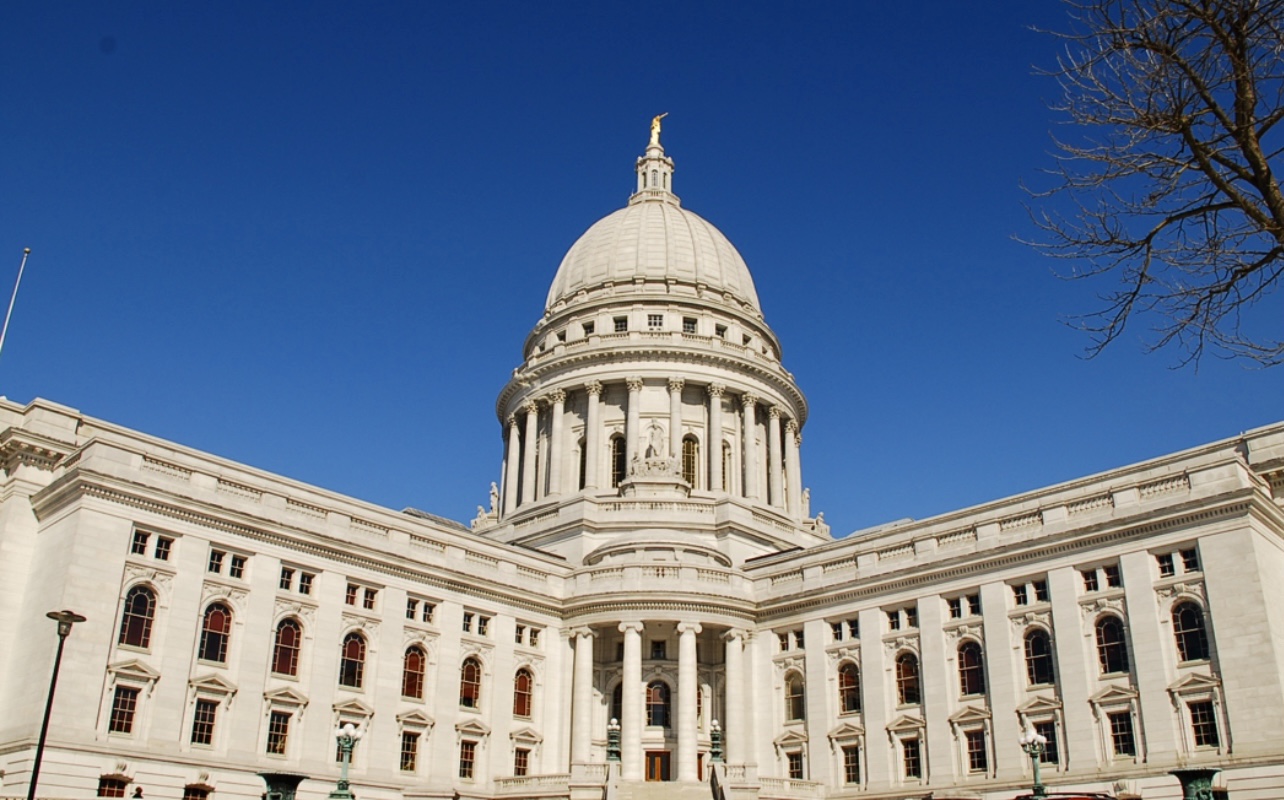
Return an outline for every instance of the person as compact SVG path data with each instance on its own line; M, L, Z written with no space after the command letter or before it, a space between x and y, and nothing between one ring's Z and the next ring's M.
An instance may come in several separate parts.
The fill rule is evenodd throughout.
M661 120L668 115L668 111L654 117L651 124L651 132L650 145L660 145Z

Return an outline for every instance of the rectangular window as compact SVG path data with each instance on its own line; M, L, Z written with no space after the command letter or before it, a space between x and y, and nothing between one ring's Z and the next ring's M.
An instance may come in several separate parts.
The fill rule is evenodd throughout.
M832 622L831 627L832 637L833 641L842 641L844 637L844 633L843 624L840 622Z
M472 780L474 775L474 767L476 751L476 742L474 741L465 739L460 742L460 752L458 777L467 780Z
M715 325L715 335L719 338L725 339L727 332L727 326L718 324L720 325Z
M293 583L294 569L287 567L282 567L280 573L279 584L279 588L283 590L291 590Z
M901 743L904 777L908 779L917 779L922 777L922 767L920 742L918 738L903 739Z
M1104 576L1107 587L1114 588L1118 588L1122 586L1122 581L1120 569L1118 565L1107 565L1102 567L1102 572Z
M663 328L664 318L662 314L648 314L647 319L648 329L653 330L660 330Z
M887 618L889 630L899 630L901 626L900 613L899 611L887 611Z
M540 629L530 627L528 637L528 643L530 647L537 647L539 643Z
M979 594L974 594L966 596L969 614L972 616L980 616L982 613L981 598Z
M198 699L195 704L194 714L190 740L192 744L209 746L213 744L214 731L218 705L216 701L204 699Z
M788 633L777 633L780 649L782 652L790 650L790 641Z
M1192 548L1179 551L1182 560L1184 572L1190 572L1201 571L1197 550Z
M1175 573L1175 567L1172 554L1160 554L1156 556L1156 560L1160 577L1172 577Z
M435 604L427 601L423 601L423 605L421 617L421 621L427 623L432 623L434 618Z
M859 621L856 619L851 619L846 622L849 637L853 639L859 639Z
M131 734L133 730L139 690L134 688L119 686L115 688L109 722L109 732Z
M958 619L963 617L961 598L949 598L947 601L950 619Z
M842 747L844 784L855 785L860 783L860 750L858 746L852 745L846 745Z
M1199 701L1188 704L1194 741L1196 747L1218 747L1220 743L1215 717L1214 707L1212 701Z
M374 610L376 606L377 590L370 588L364 588L362 607L367 610Z
M313 573L305 572L301 572L299 576L298 591L301 595L310 595L312 591L312 587L315 576Z
M651 641L651 660L667 660L667 642L662 640Z
M556 333L556 339L560 344L566 341L566 330L561 330Z
M236 579L243 579L247 559L243 556L237 555L232 555L229 570L229 577Z
M628 329L628 321L627 317L615 317L613 320L613 328L614 332L626 332Z
M1023 606L1028 604L1028 597L1025 585L1015 585L1010 588L1012 588L1015 606Z
M801 649L805 648L805 639L803 630L798 630L793 633L795 645L796 648Z
M150 535L144 531L134 531L131 547L131 553L139 555L146 555L148 542Z
M1121 756L1136 756L1136 751L1131 712L1126 711L1107 714L1114 754Z
M1081 571L1082 578L1085 592L1094 592L1099 591L1099 581L1096 569L1089 569Z
M804 780L804 767L803 756L800 751L791 751L786 754L788 763L788 770L789 778L793 780Z
M114 798L122 798L126 797L127 783L124 779L103 776L99 778L97 797Z
M407 599L406 612L406 618L412 620L417 619L419 600L412 598Z
M156 542L154 552L154 556L157 560L164 561L168 561L171 553L174 540L168 537L158 536Z
M1044 721L1042 722L1034 722L1033 726L1037 734L1042 736L1047 740L1040 758L1040 763L1059 765L1059 752L1056 725L1054 721Z
M917 628L917 609L913 607L904 609L905 623L907 628Z
M490 617L479 615L477 621L477 633L481 636L487 636L490 622Z
M514 639L516 644L524 644L525 634L525 626L518 623L515 627Z
M401 739L400 762L400 770L404 772L415 772L417 768L417 760L420 736L419 732L411 732L407 731L402 733Z
M223 567L225 556L224 551L211 550L209 556L208 564L207 568L208 572L215 574L221 574Z
M595 330L595 322L582 322L583 333L585 337L589 336L593 334Z
M1033 587L1036 602L1048 602L1050 598L1047 582L1045 581L1034 581L1032 585Z
M529 769L529 759L530 753L529 749L523 748L515 748L514 753L514 759L513 774L518 777L527 776Z
M964 732L967 750L968 770L970 774L985 773L988 769L988 758L985 734L983 730L969 730Z
M474 614L470 612L464 612L462 619L462 631L466 633L471 633L472 631Z
M345 594L345 605L354 606L356 605L359 587L354 584L349 583L346 587Z
M685 317L683 319L683 332L687 334L695 334L697 331L697 318Z
M275 710L270 713L265 752L272 755L285 755L288 741L291 713Z

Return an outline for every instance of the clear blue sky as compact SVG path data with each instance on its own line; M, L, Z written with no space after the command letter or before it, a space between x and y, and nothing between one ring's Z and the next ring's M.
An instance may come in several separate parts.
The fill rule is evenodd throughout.
M1062 324L1064 315L1090 309L1095 287L1057 280L1048 261L1012 239L1030 232L1020 186L1049 166L1056 86L1032 67L1052 64L1058 43L1029 26L1062 27L1065 10L1056 2L581 3L61 3L0 3L0 289L6 299L24 246L34 249L0 365L0 394L22 402L41 396L125 426L371 501L469 519L499 473L502 440L493 400L516 364L563 253L591 223L625 203L653 114L669 111L663 135L684 205L712 221L738 246L753 271L765 312L812 407L804 433L804 479L836 535L903 516L921 518L1229 436L1283 418L1284 368L1266 372L1207 358L1199 371L1174 369L1176 353L1142 354L1143 324L1099 359L1080 359L1087 339Z

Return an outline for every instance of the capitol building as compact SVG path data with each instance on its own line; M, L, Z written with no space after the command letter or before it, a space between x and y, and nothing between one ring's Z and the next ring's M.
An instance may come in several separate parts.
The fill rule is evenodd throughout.
M505 445L489 496L468 523L373 505L102 421L50 401L0 402L0 675L0 798L27 793L58 639L46 612L69 608L87 617L68 636L37 787L40 798L143 797L149 800L257 800L267 771L305 775L299 798L321 800L341 776L335 728L351 723L364 734L351 754L350 781L359 800L698 800L1009 799L1030 789L1034 765L1017 741L1028 728L1047 738L1039 773L1051 791L1096 791L1122 798L1180 798L1173 768L1219 767L1217 797L1262 800L1284 798L1284 423L1130 466L923 520L905 520L836 538L808 500L801 445L809 407L764 316L749 269L731 241L680 202L656 121L627 205L591 225L560 261L544 309L495 405Z

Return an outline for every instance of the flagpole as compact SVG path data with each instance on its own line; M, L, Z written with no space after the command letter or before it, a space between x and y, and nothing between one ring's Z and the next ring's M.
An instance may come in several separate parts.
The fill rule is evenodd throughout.
M0 330L0 353L2 353L3 346L12 313L29 254L32 250L29 248L24 248L24 252L11 298L4 320L3 326Z

